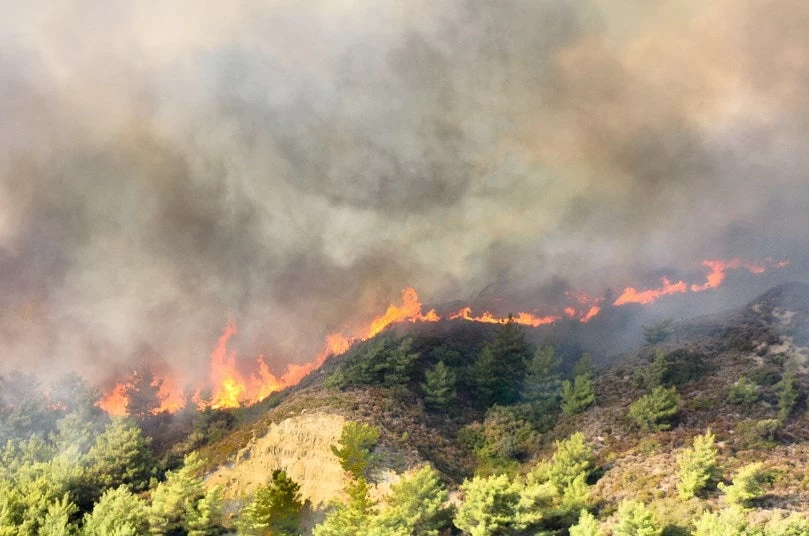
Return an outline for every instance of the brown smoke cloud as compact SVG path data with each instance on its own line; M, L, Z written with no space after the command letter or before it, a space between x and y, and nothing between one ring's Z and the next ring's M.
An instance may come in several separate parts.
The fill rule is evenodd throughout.
M202 367L229 312L236 316L248 354L265 353L274 364L309 360L328 331L379 309L411 284L429 301L464 299L485 288L523 306L568 285L599 294L607 288L656 280L662 271L701 273L700 260L713 257L792 258L794 267L807 267L809 116L809 7L798 1L652 1L636 2L529 0L352 1L348 0L207 2L109 2L74 0L59 5L37 0L5 6L0 27L0 337L4 367L78 368L98 377L146 354L158 354L190 376Z

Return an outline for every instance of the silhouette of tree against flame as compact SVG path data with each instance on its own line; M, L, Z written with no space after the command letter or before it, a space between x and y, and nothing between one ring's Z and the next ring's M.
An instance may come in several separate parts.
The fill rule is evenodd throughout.
M160 393L163 381L156 373L153 367L148 362L142 362L131 374L124 388L124 393L127 398L126 413L142 423L159 410L165 395Z

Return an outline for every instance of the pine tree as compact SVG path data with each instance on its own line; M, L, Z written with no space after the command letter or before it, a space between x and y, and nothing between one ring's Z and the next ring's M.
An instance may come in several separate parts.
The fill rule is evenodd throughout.
M461 490L464 494L464 500L458 511L454 521L455 526L473 536L491 536L496 534L507 533L514 528L517 522L517 511L521 496L520 486L507 475L488 477L475 477L471 480L465 481L461 486Z
M345 423L337 446L332 446L331 450L340 461L341 467L357 479L363 477L369 466L374 460L372 453L379 441L379 429L371 425L351 422Z
M425 371L425 382L421 384L424 395L424 401L427 406L434 409L442 409L447 407L457 396L456 389L456 376L453 370L447 367L443 361L439 361L433 368Z
M668 389L662 386L658 386L649 394L642 397L632 404L630 408L630 415L644 431L653 431L666 430L671 427L670 421L679 413L679 404L680 398L676 391L675 386Z
M126 410L128 415L142 422L155 414L161 405L165 395L161 394L162 380L156 374L153 368L147 363L143 363L131 374L123 392L127 398Z
M525 339L525 333L521 326L510 316L507 322L498 329L491 345L491 351L493 356L495 377L497 381L494 385L494 402L501 404L508 404L516 402L519 398L519 390L525 375L527 361L534 351L533 347Z
M563 391L561 408L565 415L572 416L583 411L595 403L595 395L591 380L588 375L583 374L575 377L573 383L566 380L563 385Z
M277 469L272 472L271 482L267 485L260 488L250 502L242 512L242 518L239 527L239 535L250 536L294 536L300 533L301 512L304 506L300 492L300 485L290 479L283 470Z
M593 378L594 369L592 364L591 357L589 353L585 352L580 359L576 364L574 368L574 376L585 376L589 378Z
M371 527L371 520L376 514L375 503L369 498L369 487L367 481L362 477L351 483L347 490L349 498L346 503L339 503L335 505L324 521L313 529L313 536L342 536L349 535L364 536L369 535Z
M140 491L146 489L150 478L155 468L155 462L149 448L150 440L144 437L135 423L130 418L123 418L114 420L98 438L85 457L85 463L101 489L111 488L125 485L134 491Z
M410 476L406 476L399 482L393 485L384 507L374 524L378 526L379 535L387 535L400 531L406 534L416 534L426 536L438 536L441 531L451 525L452 509L446 506L448 495L437 472L429 465L425 465Z
M77 507L69 501L68 494L65 494L61 500L55 501L49 506L41 527L39 527L38 536L70 536L75 533L74 527L70 523L70 517L78 511Z
M468 381L474 392L474 397L483 407L488 407L495 403L498 386L501 380L497 375L495 358L490 345L487 344L483 349L471 366L468 373Z
M570 527L569 532L569 536L604 536L604 532L600 527L595 517L586 510L582 510L578 521L576 525Z
M147 523L146 506L144 502L133 494L125 487L121 487L105 492L90 514L85 514L83 536L141 536L147 533Z
M737 507L731 507L718 512L706 512L699 518L695 521L692 536L753 536L748 531L748 526L742 511Z
M784 373L780 386L778 419L783 422L788 418L794 407L799 395L798 391L795 385L796 378L794 369L790 368Z
M653 361L642 373L644 387L649 390L653 390L657 387L662 385L667 371L667 366L663 352L658 350Z
M716 459L718 451L715 445L715 438L709 429L705 434L695 437L692 448L687 449L678 457L679 473L678 491L681 498L688 499L695 496L698 492L707 487L710 482L715 481L718 477L718 467Z
M549 344L536 351L528 364L522 391L522 397L525 401L543 408L558 408L559 400L561 396L561 384L558 371L560 360L556 357L554 347Z
M727 486L722 483L719 484L719 489L724 492L726 501L731 505L748 506L751 501L759 497L763 494L763 490L761 486L763 464L759 462L745 465L741 468L733 479L731 485Z
M623 501L619 506L617 514L617 522L613 529L613 536L661 536L662 530L653 513L646 508L643 504L635 501Z
M190 528L189 523L192 519L196 534L204 534L215 531L221 522L221 501L217 502L216 488L206 491L203 481L198 475L202 471L203 463L195 452L185 457L183 468L167 473L165 481L161 482L152 493L152 503L148 510L150 533L157 535L188 532ZM200 511L201 506L205 511Z

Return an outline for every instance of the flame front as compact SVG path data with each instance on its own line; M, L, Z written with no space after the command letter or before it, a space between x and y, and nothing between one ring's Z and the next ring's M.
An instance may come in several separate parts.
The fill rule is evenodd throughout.
M273 374L264 356L257 357L254 372L246 375L239 370L236 352L227 347L238 331L235 320L230 317L210 356L210 384L212 399L208 402L202 400L198 388L192 400L198 407L233 408L261 401L273 393L295 384L322 365L329 356L345 353L354 344L375 336L394 323L407 322L436 322L441 319L434 309L422 313L422 304L414 288L403 289L401 305L391 304L382 315L373 318L365 328L358 329L358 335L348 335L338 332L328 334L322 351L310 362L288 364L281 375ZM704 283L687 285L682 279L674 283L664 276L658 288L639 290L628 286L612 304L616 307L632 303L649 304L666 295L700 292L719 287L725 280L728 272L742 267L753 274L760 274L771 268L783 268L789 264L788 260L776 261L770 259L747 263L736 258L728 260L706 260L701 264L709 269ZM521 311L503 318L486 310L475 317L471 307L464 307L448 316L449 321L459 319L482 323L501 324L511 320L516 323L534 327L553 323L564 317L586 323L602 312L601 300L591 298L581 292L568 292L567 297L570 304L561 309L558 315L537 315ZM186 404L177 378L163 377L160 391L161 405L156 412L176 412ZM119 383L100 400L99 406L111 415L125 415L127 411L126 383Z

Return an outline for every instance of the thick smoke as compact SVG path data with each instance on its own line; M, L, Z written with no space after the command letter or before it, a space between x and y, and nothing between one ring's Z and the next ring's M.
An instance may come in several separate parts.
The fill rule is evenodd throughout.
M608 288L656 283L661 274L703 276L702 258L791 258L793 271L805 268L809 223L809 32L809 5L798 0L697 2L680 0L631 2L540 0L346 0L207 2L35 2L7 2L0 23L0 288L2 368L76 369L99 378L146 356L158 355L187 375L204 374L205 360L229 314L241 325L240 341L249 355L264 353L274 364L310 360L326 333L381 309L409 284L432 302L494 295L509 307L531 307L571 286L599 296Z

